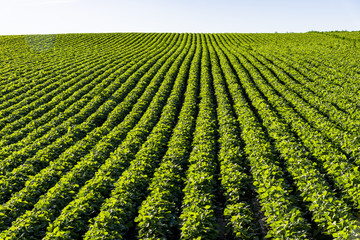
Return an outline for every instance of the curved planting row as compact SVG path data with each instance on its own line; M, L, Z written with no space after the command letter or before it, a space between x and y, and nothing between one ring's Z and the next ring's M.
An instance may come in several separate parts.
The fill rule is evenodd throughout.
M189 55L186 61L187 65L183 64L183 68L187 68L190 64L189 74L184 102L180 113L178 122L173 131L172 137L169 142L167 151L163 158L160 166L155 172L148 189L149 193L147 198L141 204L138 215L136 219L139 238L176 238L176 230L179 225L179 207L181 203L184 172L182 171L186 168L192 141L193 131L195 127L195 121L197 114L197 98L199 90L199 69L201 57L201 52L200 43L194 39L193 47L196 47L196 52L192 51L195 55ZM194 56L194 57L190 65L191 59Z
M181 222L181 239L216 239L219 234L215 214L215 196L216 184L215 173L217 165L216 153L217 149L217 130L216 107L212 90L212 81L210 69L210 57L203 34L201 37L201 48L202 52L200 69L200 94L199 111L196 122L196 126L192 145L193 149L190 154L184 189L184 197L182 201L182 211L179 217Z
M230 234L237 238L248 239L253 239L259 233L250 201L251 179L247 172L248 164L243 148L243 144L241 141L240 128L237 122L236 115L232 106L226 85L226 81L221 68L218 57L212 45L211 41L208 36L207 41L211 55L212 74L214 79L214 87L218 106L217 111L219 126L220 140L220 149L218 157L220 165L221 184L225 191L226 202L224 212L227 222Z

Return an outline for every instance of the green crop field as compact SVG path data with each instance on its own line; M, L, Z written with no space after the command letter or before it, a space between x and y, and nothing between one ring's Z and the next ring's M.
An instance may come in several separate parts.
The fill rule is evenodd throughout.
M0 36L0 239L8 240L29 239L260 239L360 239L360 32L309 32L281 34L218 34L134 33L35 35Z

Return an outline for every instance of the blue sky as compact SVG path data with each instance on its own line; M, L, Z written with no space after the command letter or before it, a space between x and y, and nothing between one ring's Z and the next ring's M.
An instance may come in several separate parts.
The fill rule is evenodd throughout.
M314 30L322 31L341 30L360 30L360 0L0 0L0 35L21 34L66 33L93 32L241 32L304 32Z

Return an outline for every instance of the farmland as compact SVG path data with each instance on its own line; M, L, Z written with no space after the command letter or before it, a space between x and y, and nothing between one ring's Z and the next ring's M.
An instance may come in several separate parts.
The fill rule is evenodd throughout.
M310 32L306 33L272 34L113 33L105 34L73 34L18 36L0 36L0 239L255 239L358 239L360 233L360 32Z

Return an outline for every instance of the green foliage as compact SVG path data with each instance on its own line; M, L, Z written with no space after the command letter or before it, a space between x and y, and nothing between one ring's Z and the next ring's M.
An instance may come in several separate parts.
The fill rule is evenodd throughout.
M75 34L13 36L0 36L0 239L227 239L327 239L359 239L359 220L356 215L360 209L360 95L359 32L312 32L302 34L199 34L151 33Z

